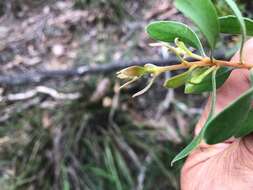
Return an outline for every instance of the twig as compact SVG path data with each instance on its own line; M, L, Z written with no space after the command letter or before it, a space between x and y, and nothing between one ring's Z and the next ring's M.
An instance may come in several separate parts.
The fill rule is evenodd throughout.
M67 99L70 100L76 99L80 97L80 94L78 93L62 93L58 92L54 89L44 86L38 86L31 90L25 92L13 94L10 94L5 97L0 97L0 102L3 101L17 101L29 99L35 97L38 93L46 94L54 98L54 99L65 100Z

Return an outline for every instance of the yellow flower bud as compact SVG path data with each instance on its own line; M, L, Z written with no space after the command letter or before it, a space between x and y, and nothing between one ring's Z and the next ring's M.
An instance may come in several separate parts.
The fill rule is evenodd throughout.
M138 77L138 78L145 74L146 73L146 69L144 67L138 66L132 66L130 67L129 67L119 71L118 73L117 71L117 77L121 79L132 79Z

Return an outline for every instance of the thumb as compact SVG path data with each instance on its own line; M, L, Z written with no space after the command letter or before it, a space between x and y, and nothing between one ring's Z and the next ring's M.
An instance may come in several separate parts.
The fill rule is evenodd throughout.
M227 80L222 86L222 87L217 90L217 95L216 108L215 110L217 114L221 111L250 87L249 72L247 69L235 69ZM244 46L243 59L244 63L252 63L253 66L253 38L252 38L246 42ZM205 123L208 116L208 114L210 110L210 97L208 101L208 102L200 119L196 126L195 131L196 134L198 134ZM234 62L239 62L240 60L240 56L238 51L232 58L231 61Z
M184 165L181 172L181 185L182 189L252 189L253 185L253 136L252 134L240 139L236 139L213 145L208 145L202 142L198 148L191 153ZM229 78L217 92L217 97L216 112L219 112L232 101L249 88L250 84L249 79L249 71L244 69L237 69L232 72ZM253 38L245 44L244 51L244 62L251 63L253 64ZM203 126L207 118L208 113L210 109L210 101L209 101L204 111L198 124L197 124L195 132L198 133ZM237 52L231 61L235 62L239 62L239 55ZM207 180L203 180L203 176L205 176Z

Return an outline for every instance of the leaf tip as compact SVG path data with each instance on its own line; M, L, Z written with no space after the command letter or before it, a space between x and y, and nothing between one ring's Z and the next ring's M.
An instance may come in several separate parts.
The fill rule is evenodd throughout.
M176 157L171 161L170 166L173 167L175 162L177 162L176 158L175 160Z

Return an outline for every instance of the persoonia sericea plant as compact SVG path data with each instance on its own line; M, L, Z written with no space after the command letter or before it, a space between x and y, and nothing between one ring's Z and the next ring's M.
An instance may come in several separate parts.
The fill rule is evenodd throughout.
M231 137L239 138L245 136L253 131L253 110L251 106L253 91L253 86L234 101L229 104L224 110L215 115L216 93L216 89L220 87L226 80L229 76L232 70L243 68L251 71L253 65L244 61L243 56L243 46L247 36L253 36L253 20L243 17L234 0L224 0L231 9L234 15L218 17L215 7L211 0L175 0L175 5L178 10L195 23L206 39L209 56L206 53L201 42L195 32L188 26L182 23L174 21L158 21L150 23L146 28L148 35L153 39L159 41L151 46L163 46L169 51L174 53L180 60L179 64L164 66L159 66L148 64L141 66L131 66L120 71L116 74L119 78L129 80L121 88L139 79L145 75L151 76L150 81L146 87L132 96L136 97L147 91L158 76L168 71L172 71L182 69L187 70L182 73L166 80L163 87L170 88L176 88L185 85L185 94L196 94L204 92L210 92L211 96L211 107L208 119L198 135L172 160L172 164L185 157L198 146L203 139L207 144L214 144L222 142ZM223 60L219 60L213 57L213 52L220 33L241 35L240 52L240 62L231 62ZM192 48L196 49L198 53L193 52ZM189 61L189 58L194 59L194 61Z

